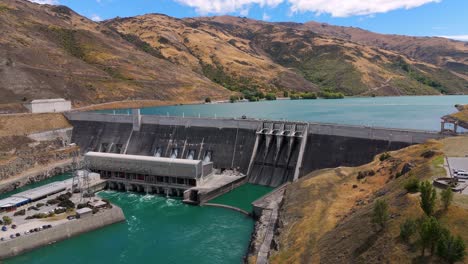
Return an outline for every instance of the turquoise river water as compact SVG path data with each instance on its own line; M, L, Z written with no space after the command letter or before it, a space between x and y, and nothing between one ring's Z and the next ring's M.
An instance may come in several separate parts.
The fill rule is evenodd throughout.
M314 100L285 100L239 103L232 103L170 106L146 108L142 109L141 114L173 115L181 116L224 117L240 117L244 115L253 118L273 119L277 120L284 119L292 121L304 121L373 126L429 130L440 130L439 117L458 111L454 108L454 104L468 104L468 96L463 96L416 96L361 98L348 98L337 100L318 99ZM129 109L115 111L109 110L99 112L114 113L129 113Z

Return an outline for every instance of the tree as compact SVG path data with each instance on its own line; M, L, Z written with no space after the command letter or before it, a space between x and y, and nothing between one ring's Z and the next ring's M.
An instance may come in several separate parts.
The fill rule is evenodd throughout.
M388 205L385 200L381 199L380 199L375 202L373 212L372 222L378 225L383 229L385 226L389 218L388 207Z
M404 242L408 242L411 237L416 231L417 226L416 221L415 221L411 219L406 219L406 221L402 224L400 226L400 237Z
M205 98L205 103L211 103L211 99L212 98L209 97Z
M431 216L433 214L436 200L437 194L435 189L429 181L425 181L421 183L420 182L419 189L421 193L421 198L420 205L423 210L426 214L427 216Z
M422 250L422 256L424 256L426 248L430 248L431 256L434 252L434 250L438 240L441 234L442 230L441 226L436 218L431 216L424 219L420 227L419 233L420 235L420 239Z
M12 223L12 219L8 216L3 216L3 219L2 217L4 225L10 225Z
M289 92L287 91L283 91L283 97L289 97Z
M441 199L442 205L444 210L447 210L451 203L453 199L453 192L451 188L449 187L448 187L442 191L441 194Z
M415 193L419 191L419 180L415 177L411 176L405 183L404 187L407 191L407 192L411 193Z
M456 236L451 235L449 231L446 228L441 234L440 238L437 244L437 249L436 254L441 258L445 260L449 263L454 263L458 261L462 261L464 258L466 253L465 250L466 246L463 240L460 236L454 237Z

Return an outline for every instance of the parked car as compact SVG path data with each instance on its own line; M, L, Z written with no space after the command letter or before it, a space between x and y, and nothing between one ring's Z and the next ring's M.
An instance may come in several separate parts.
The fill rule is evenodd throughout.
M9 229L5 226L3 226L2 229L2 231L7 231Z
M3 236L2 238L1 236L0 241L4 241L5 240Z
M10 236L11 239L15 238L15 236L16 235L12 234Z
M22 235L20 233L16 233L16 237L20 237Z
M26 235L30 234L30 231L26 231L25 230L24 235Z
M17 227L16 223L15 225L14 223L11 227L12 229L16 229Z
M455 178L464 179L468 179L468 172L459 172L455 174Z

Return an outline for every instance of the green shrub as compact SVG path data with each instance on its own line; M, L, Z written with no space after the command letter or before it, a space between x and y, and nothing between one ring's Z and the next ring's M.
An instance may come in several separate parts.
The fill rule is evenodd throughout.
M415 193L419 191L419 180L415 177L411 177L405 182L404 187L405 188L407 192L411 193Z
M237 102L239 99L240 98L236 95L231 95L230 98L230 102L233 103Z
M269 93L265 95L265 99L268 100L276 100L276 95L273 93Z
M14 213L14 216L24 216L26 212L26 210L24 209L21 210Z
M391 156L388 152L386 152L384 153L379 156L379 160L382 161L384 161L392 157Z
M290 97L291 100L298 100L301 98L299 96L295 94L291 94Z
M302 93L301 95L302 99L317 99L317 95L316 93L306 92L307 93Z
M381 199L380 199L375 202L373 210L372 222L378 225L382 228L384 228L389 218L388 205L385 200Z
M416 221L415 221L411 219L406 219L405 222L400 225L400 239L401 237L402 241L407 242L409 241L412 235L416 233L417 227Z
M63 200L65 201L61 201L58 205L58 206L63 207L68 209L69 208L75 208L75 204L72 201L68 200Z
M287 91L283 91L283 97L289 97L289 92Z
M443 259L449 263L454 263L459 261L463 261L466 254L465 249L466 248L464 240L459 236L456 237L450 234L449 230L444 230L441 235L437 243L437 248L436 253L439 257Z
M419 184L419 190L421 193L421 198L420 205L424 212L425 212L427 216L431 216L433 214L435 205L436 199L437 194L435 189L429 181L425 181Z
M212 98L209 97L205 98L205 103L211 103L211 99Z
M12 219L8 216L3 216L2 218L4 225L10 225L12 223Z
M442 205L444 210L447 210L451 203L453 199L454 194L453 193L452 189L449 187L448 187L442 191L440 195L441 195L441 199Z
M339 92L322 91L319 93L319 97L326 99L342 99L344 98L344 94L340 92Z

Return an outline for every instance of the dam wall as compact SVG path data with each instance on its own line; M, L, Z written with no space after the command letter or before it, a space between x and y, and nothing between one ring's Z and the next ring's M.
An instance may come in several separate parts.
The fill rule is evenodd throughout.
M147 115L120 115L80 112L71 112L65 114L73 126L72 141L80 146L83 153L90 151L201 160L212 162L215 169L235 169L248 176L248 182L276 187L286 182L295 180L317 169L340 166L356 166L370 162L376 154L401 148L428 140L443 137L436 132L333 124L262 120L256 119L175 117Z

